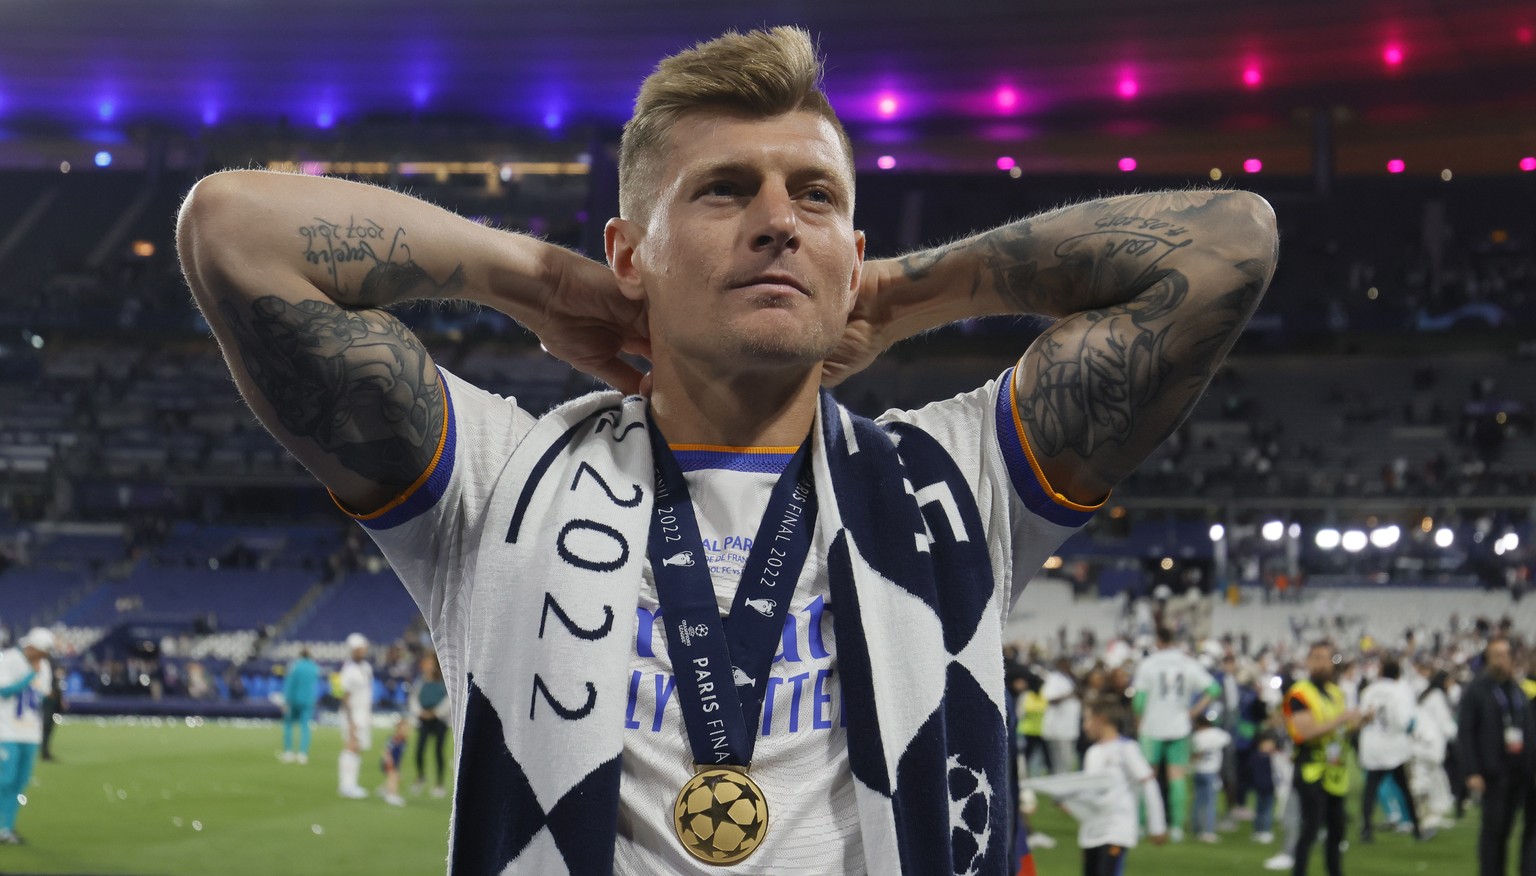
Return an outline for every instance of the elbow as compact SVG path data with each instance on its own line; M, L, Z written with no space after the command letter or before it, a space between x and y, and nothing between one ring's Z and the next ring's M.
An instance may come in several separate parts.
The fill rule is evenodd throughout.
M218 260L223 248L211 245L213 241L231 241L242 209L241 204L246 178L257 173L253 171L224 171L205 177L193 186L184 199L178 212L176 228L177 253L186 280L198 303L205 304L215 283L214 278L220 270Z
M1233 246L1239 262L1257 263L1265 268L1266 283L1278 260L1278 225L1275 212L1271 204L1262 196L1246 191L1233 191L1228 193L1234 209L1230 226L1234 235Z

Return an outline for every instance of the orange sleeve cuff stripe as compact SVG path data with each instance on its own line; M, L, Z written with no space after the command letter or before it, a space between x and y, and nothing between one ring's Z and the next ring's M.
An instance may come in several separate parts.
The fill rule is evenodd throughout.
M439 380L443 390L443 407L444 413L443 426L435 452L429 464L413 483L379 509L368 513L358 513L351 510L331 491L327 490L332 500L342 512L356 520L366 523L377 521L406 503L431 480L443 458L453 427L453 414L446 382L439 371Z
M675 452L714 452L738 454L795 454L800 448L795 446L777 447L773 446L763 447L748 447L706 444L669 444L668 447Z
M1097 504L1087 505L1074 502L1054 489L1040 467L1028 441L1027 434L1018 409L1016 382L1018 368L1012 369L1006 390L1009 394L1009 406L1011 410L1016 437L1034 476L1046 495L1052 500L1063 507L1076 511L1093 512L1103 508L1108 499L1108 495Z

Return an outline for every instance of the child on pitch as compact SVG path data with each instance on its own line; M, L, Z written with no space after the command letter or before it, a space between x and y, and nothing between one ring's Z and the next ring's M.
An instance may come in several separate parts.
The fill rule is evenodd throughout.
M400 767L411 730L410 720L402 717L397 723L392 734L387 743L384 755L381 759L381 768L386 776L385 783L377 790L387 804L395 806L405 806L405 800L400 794Z
M1025 780L1023 786L1052 797L1080 822L1078 842L1083 851L1083 876L1122 876L1128 851L1138 843L1138 803L1145 805L1149 841L1158 846L1167 841L1167 818L1155 776L1137 742L1121 735L1120 728L1125 719L1125 705L1111 698L1096 698L1085 707L1084 735L1093 741L1084 756L1083 771Z
M1195 824L1198 841L1208 843L1217 843L1216 823L1217 799L1221 784L1221 771L1225 749L1231 744L1232 736L1225 730L1213 725L1208 714L1203 713L1197 718L1195 731L1192 737L1195 773Z

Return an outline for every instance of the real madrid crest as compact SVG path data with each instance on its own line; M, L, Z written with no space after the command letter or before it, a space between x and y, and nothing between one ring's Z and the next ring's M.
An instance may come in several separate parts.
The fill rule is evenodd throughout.
M674 805L674 830L684 848L694 857L709 864L730 865L746 859L762 844L768 829L768 806L762 789L740 768L711 767L703 769L680 789Z

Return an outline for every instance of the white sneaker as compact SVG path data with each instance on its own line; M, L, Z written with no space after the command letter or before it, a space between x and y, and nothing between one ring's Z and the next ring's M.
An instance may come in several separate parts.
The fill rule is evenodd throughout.
M424 783L420 781L416 781L410 787L410 793L414 796L419 796L423 793L424 787Z
M383 799L388 805L402 807L406 805L405 799L401 796L397 794L385 794Z
M1030 848L1050 849L1057 847L1057 843L1051 836L1041 833L1034 833L1029 835L1028 842Z
M354 787L352 788L343 788L339 789L340 796L351 799L365 799L369 797L369 793L360 787Z
M1273 842L1274 836L1272 832L1265 831L1253 834L1253 840L1258 843L1267 844Z
M1175 827L1169 830L1169 838L1170 842L1177 843L1184 841L1184 832L1182 828Z
M287 764L295 762L295 754L290 751L283 751L277 756L281 763Z
M439 786L433 788L430 793L430 796L435 799L441 799L446 797L447 793L444 787Z
M1283 852L1264 861L1263 866L1266 870L1275 871L1285 871L1292 870L1294 866L1294 860L1292 856Z
M309 760L307 754L301 753L295 754L295 762L301 765L307 764Z
M1219 842L1219 838L1217 834L1213 833L1202 833L1196 836L1198 842L1209 844L1214 844Z

